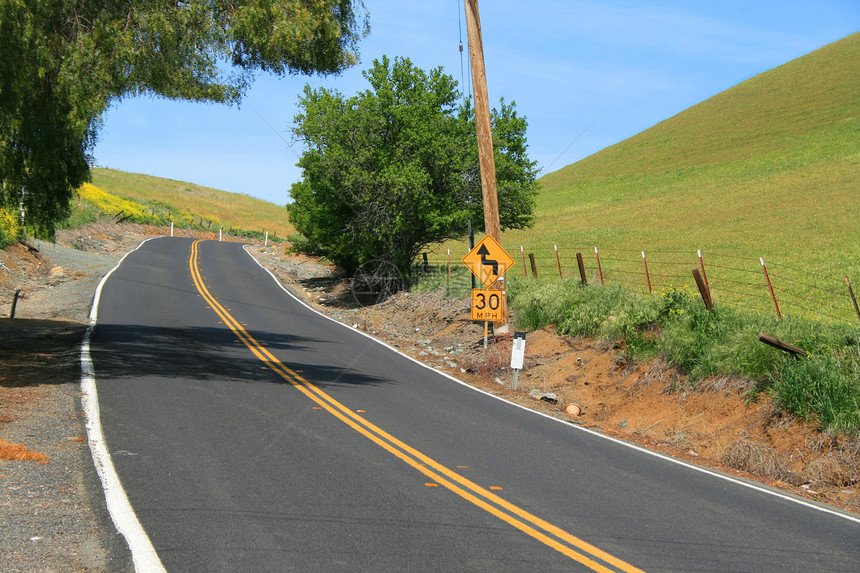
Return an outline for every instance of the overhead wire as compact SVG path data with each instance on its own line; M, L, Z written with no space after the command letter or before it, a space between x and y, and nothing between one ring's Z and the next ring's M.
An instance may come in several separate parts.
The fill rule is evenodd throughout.
M563 151L547 166L542 169L542 171L547 172L590 128L608 111L608 108L602 111L589 125L585 127Z
M469 82L467 85L466 74L465 73L467 66L464 60L464 48L462 28L462 19L464 6L459 0L454 0L457 7L458 19L459 47L461 74L461 84L463 87L463 97L471 101L472 97L471 74L471 68L469 67ZM471 65L470 61L468 65L469 66Z

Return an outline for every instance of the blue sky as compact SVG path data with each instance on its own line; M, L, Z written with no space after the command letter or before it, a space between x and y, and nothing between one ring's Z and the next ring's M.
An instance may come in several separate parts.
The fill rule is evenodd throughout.
M484 0L480 5L489 99L496 107L500 98L516 102L519 113L528 117L529 156L549 173L642 131L742 81L860 30L860 0L660 1ZM153 175L244 193L278 204L288 203L288 188L302 176L295 164L301 145L287 146L298 97L305 85L330 87L350 96L368 87L361 73L382 55L407 57L424 70L440 66L468 91L471 84L462 0L405 1L401 0L365 0L372 32L360 44L362 62L355 68L335 77L258 77L238 108L149 98L130 98L115 104L106 114L94 155L96 165ZM459 48L461 36L465 48L461 59Z

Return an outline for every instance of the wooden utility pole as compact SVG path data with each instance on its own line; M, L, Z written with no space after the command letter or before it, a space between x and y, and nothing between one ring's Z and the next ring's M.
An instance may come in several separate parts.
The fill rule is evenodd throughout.
M486 234L501 242L495 168L490 116L478 5L478 0L464 0L466 17L469 52L472 71L476 120L476 127L478 142Z
M491 130L489 100L487 90L478 0L464 0L470 60L472 72L477 135L486 233L501 244L501 237L493 143ZM504 319L495 331L499 334L509 332L506 301ZM506 290L503 276L493 286L503 291L503 300Z

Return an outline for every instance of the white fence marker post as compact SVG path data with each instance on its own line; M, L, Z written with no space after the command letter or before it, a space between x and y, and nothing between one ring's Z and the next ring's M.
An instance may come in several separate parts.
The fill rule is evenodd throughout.
M519 371L523 368L526 337L526 332L515 332L513 340L511 360L510 366L514 371L512 389L517 390L518 386L518 377Z

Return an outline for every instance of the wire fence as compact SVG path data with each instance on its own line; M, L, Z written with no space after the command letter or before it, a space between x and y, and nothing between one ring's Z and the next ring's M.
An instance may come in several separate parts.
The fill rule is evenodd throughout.
M560 279L571 278L595 285L619 284L636 291L658 295L672 289L685 289L695 292L705 291L714 303L738 307L760 313L769 313L779 318L795 316L830 323L859 324L860 314L850 277L813 272L773 260L708 251L606 249L595 247L564 247L554 245L541 249L529 249L522 247L507 250L515 260L515 266L508 271L507 278L527 279L552 277ZM447 250L425 252L414 268L414 275L418 277L434 275L448 286L455 285L462 287L470 274L461 261L466 252L456 253ZM693 270L701 276L702 288L696 283Z

